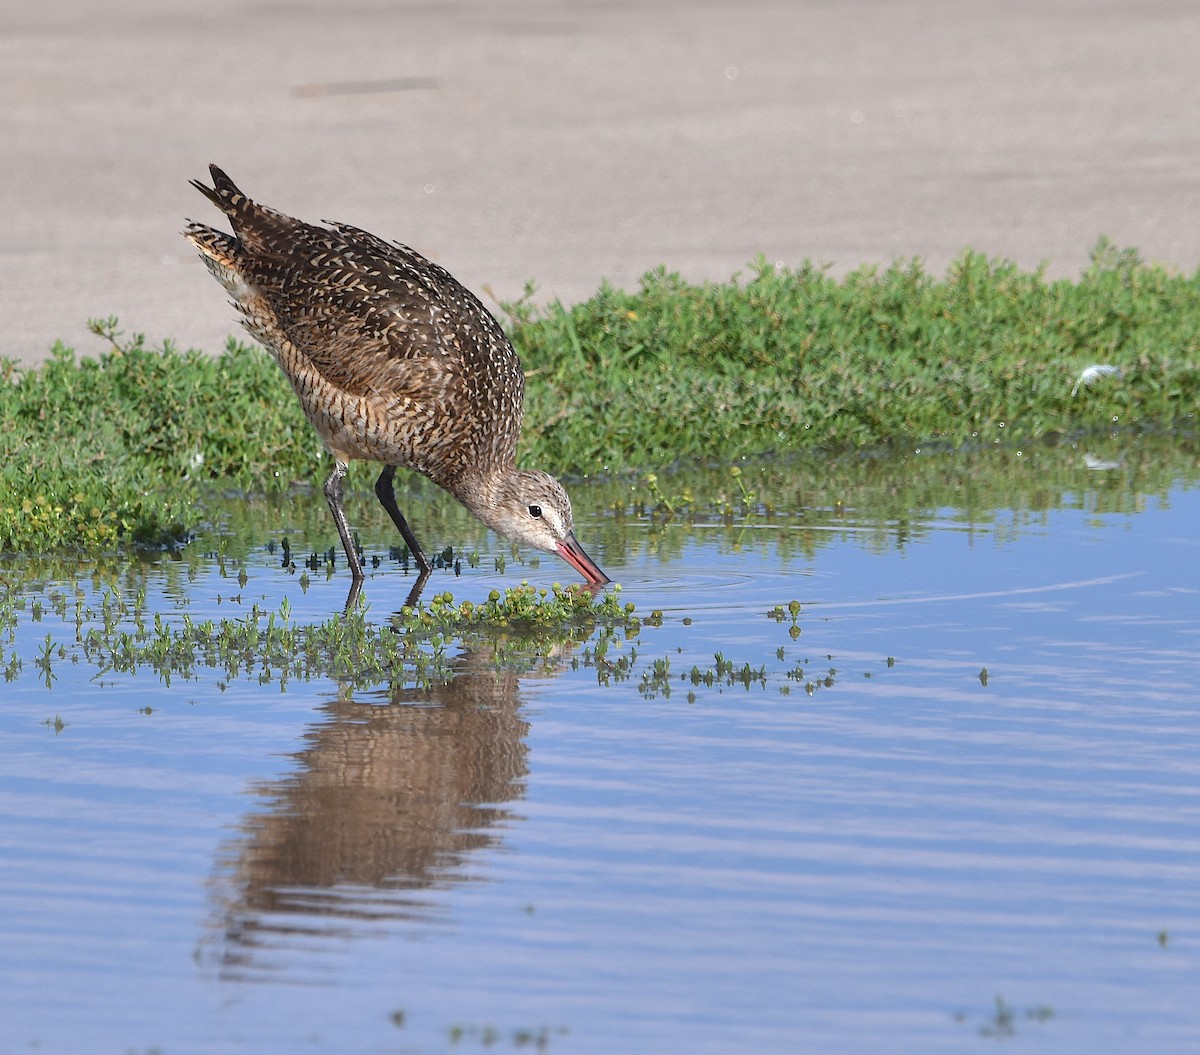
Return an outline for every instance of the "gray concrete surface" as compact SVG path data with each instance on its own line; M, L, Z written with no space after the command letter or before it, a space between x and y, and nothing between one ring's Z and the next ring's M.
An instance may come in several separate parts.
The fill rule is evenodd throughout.
M544 298L582 299L604 280L632 286L643 271L662 263L692 278L726 279L759 252L782 262L818 259L840 273L860 264L919 254L938 272L966 245L1060 274L1077 274L1099 233L1190 272L1200 261L1200 6L1193 0L483 0L213 0L187 4L156 0L1 0L0 16L0 354L33 363L59 338L88 354L103 348L85 329L86 318L116 313L126 329L216 351L238 327L222 293L178 234L185 217L213 221L216 213L186 182L215 160L255 198L302 218L345 220L418 247L473 288L512 298L534 277Z

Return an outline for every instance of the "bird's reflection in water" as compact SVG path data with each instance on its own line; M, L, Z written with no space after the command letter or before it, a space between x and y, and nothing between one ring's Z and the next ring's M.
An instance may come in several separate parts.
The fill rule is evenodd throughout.
M240 836L226 847L216 881L220 970L228 976L259 976L275 950L293 943L297 937L348 936L388 921L436 921L441 908L434 892L471 879L471 854L500 844L505 827L521 819L510 805L523 796L527 770L526 721L520 716L520 677L555 676L570 645L522 663L520 675L511 668L498 669L492 649L467 651L457 658L454 677L434 688L402 688L376 694L344 694L324 707L324 720L306 733L307 746L297 754L295 771L253 790L263 805L243 822Z

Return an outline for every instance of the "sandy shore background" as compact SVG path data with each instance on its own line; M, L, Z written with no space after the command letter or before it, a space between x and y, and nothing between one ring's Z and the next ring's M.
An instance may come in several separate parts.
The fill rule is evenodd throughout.
M217 161L256 199L306 219L344 220L418 247L474 289L514 298L532 277L544 298L583 299L604 279L627 287L659 263L695 279L725 280L760 252L786 264L812 257L841 273L860 264L917 255L938 272L965 246L1073 276L1100 233L1189 272L1200 263L1200 7L1191 0L707 0L446 0L439 2L256 0L179 5L153 0L65 0L37 5L6 0L0 8L0 308L0 355L36 363L58 338L88 354L103 349L84 327L88 317L118 314L124 329L216 351L238 327L222 293L179 234L185 218L215 220L216 213L186 182Z

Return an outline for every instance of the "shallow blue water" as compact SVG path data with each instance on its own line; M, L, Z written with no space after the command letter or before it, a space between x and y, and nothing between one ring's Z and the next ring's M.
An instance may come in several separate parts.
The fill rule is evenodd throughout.
M0 693L0 1052L413 1052L539 1049L555 1052L965 1052L1011 1036L1024 1052L1193 1052L1200 1021L1200 491L1180 484L1126 515L1071 508L968 527L953 507L922 516L917 535L897 546L895 526L848 519L811 561L776 556L788 522L761 526L739 551L725 532L680 526L678 558L636 541L601 562L643 613L661 608L665 619L608 655L638 654L627 679L600 684L583 641L527 675L494 673L470 654L444 691L348 691L328 682L270 684L208 672L166 688L152 672L100 676L85 662L57 661L49 690L31 662ZM239 609L213 565L201 565L185 596L195 618L291 600L298 619L323 618L342 604L345 583L319 581L303 594L265 552L251 562ZM47 633L69 644L74 629L48 613L0 648L32 656ZM511 569L431 582L473 599L514 580ZM379 611L403 599L404 580L382 572L365 590ZM767 611L794 598L802 602L797 638ZM719 653L751 677L699 679ZM565 575L546 561L529 578L548 583ZM648 675L665 658L669 679Z

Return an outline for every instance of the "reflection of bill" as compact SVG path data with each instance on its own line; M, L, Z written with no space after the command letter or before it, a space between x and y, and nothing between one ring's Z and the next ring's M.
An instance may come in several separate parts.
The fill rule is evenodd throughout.
M342 697L324 706L324 721L309 731L295 772L254 789L265 807L244 820L241 835L223 854L218 928L223 972L253 971L255 951L286 943L289 936L348 932L357 921L430 918L438 909L425 892L466 880L470 854L499 844L501 826L519 819L506 805L522 797L527 771L526 723L520 715L519 674L511 669L496 669L494 649L462 653L450 682L434 688L403 688L387 693L377 702ZM565 644L550 661L542 654L536 674L557 676L571 647Z

